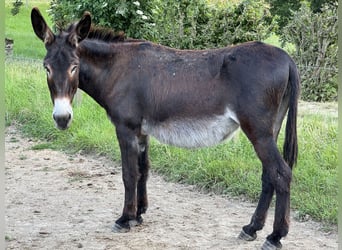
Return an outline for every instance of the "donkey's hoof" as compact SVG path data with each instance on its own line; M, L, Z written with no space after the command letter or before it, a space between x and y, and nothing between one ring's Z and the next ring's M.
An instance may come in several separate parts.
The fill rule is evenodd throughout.
M282 244L279 242L275 244L272 243L268 240L267 239L263 245L262 244L261 250L278 250L282 248Z
M141 215L139 215L139 217L138 215L136 219L135 222L136 220L136 225L134 226L138 226L142 224L143 223L143 219Z
M133 227L141 225L143 221L143 219L140 215L136 220L129 220L128 223L126 222L124 226L116 222L112 228L112 231L116 233L125 233L130 231L131 227ZM127 226L125 225L127 224Z
M130 231L130 227L124 227L116 223L115 223L112 228L112 232L117 233L125 233Z
M129 222L129 226L132 227L138 226L142 224L143 220L141 216L135 220L130 220Z
M238 237L239 239L247 241L252 241L256 239L257 238L257 234L255 233L252 235L247 234L243 229Z

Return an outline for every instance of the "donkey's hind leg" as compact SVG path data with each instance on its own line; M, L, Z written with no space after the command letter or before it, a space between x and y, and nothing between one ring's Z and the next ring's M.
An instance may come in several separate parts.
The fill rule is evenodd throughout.
M269 175L267 171L267 168L263 168L262 178L262 189L258 204L258 205L249 225L244 226L242 231L239 236L239 238L245 240L249 241L254 240L257 236L255 232L262 229L264 225L269 207L274 193L274 187L269 178ZM273 127L273 137L275 142L277 142L278 137L281 127L282 123L287 111L288 104L288 100L284 99L279 107Z
M262 163L263 169L263 177L262 175L263 186L262 193L260 197L259 203L253 216L250 224L244 227L242 235L244 234L249 235L252 239L256 239L256 231L262 229L264 224L268 208L271 201L274 189L276 193L276 204L275 217L273 227L273 232L267 238L267 240L262 249L280 249L281 247L280 239L287 235L289 227L289 216L290 194L291 170L289 166L285 162L281 156L274 139L273 135L269 135L252 141L257 154Z

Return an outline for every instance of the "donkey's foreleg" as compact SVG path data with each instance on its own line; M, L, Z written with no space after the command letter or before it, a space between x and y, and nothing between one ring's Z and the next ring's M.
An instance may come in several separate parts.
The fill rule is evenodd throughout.
M134 131L124 126L117 126L116 130L121 152L122 168L122 175L124 186L124 206L122 216L116 221L112 231L119 232L125 232L129 231L131 226L139 223L137 220L137 186L139 178L138 158L139 154L139 143Z
M147 190L146 185L148 177L150 165L148 157L149 145L147 136L140 136L139 139L139 151L138 164L140 177L138 182L137 191L137 219L141 224L142 220L141 214L145 213L147 209L148 205L148 201Z

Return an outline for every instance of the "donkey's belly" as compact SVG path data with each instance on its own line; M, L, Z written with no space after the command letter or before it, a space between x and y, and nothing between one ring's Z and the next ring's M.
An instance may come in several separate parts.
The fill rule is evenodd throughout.
M234 112L228 109L223 115L208 116L204 118L196 119L187 118L159 123L143 119L142 126L142 134L151 135L161 142L179 147L192 148L211 146L219 143L226 139L230 138L239 126L239 122Z

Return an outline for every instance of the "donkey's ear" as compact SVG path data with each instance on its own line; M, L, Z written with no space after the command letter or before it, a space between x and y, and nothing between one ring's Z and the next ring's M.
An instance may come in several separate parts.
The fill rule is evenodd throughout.
M91 16L89 12L85 12L83 15L83 16L79 22L76 27L76 32L79 38L79 42L86 38L88 35L91 25Z
M89 12L85 12L82 17L81 19L76 25L69 37L69 41L73 46L77 47L78 43L79 43L87 37L91 26L91 17Z
M53 33L46 23L38 8L36 8L36 7L32 9L31 14L31 20L32 26L37 37L41 39L45 44L45 45L49 45L50 44L54 41L55 37Z

